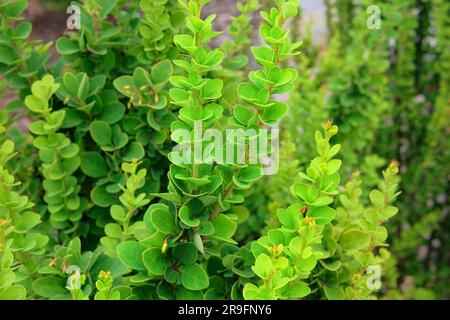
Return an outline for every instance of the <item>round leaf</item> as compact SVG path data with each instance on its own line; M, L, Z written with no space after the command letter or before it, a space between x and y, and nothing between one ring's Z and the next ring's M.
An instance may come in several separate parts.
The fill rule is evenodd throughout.
M192 290L201 290L207 288L209 285L209 279L205 270L198 264L192 264L194 265L184 266L181 269L181 278L183 286L187 289Z
M125 241L118 245L116 250L120 260L128 267L134 270L147 270L143 262L142 256L144 251L144 246L136 241Z
M81 157L81 169L84 174L90 177L97 178L103 177L107 175L109 170L107 163L104 159L99 153L95 152L87 152L80 155Z

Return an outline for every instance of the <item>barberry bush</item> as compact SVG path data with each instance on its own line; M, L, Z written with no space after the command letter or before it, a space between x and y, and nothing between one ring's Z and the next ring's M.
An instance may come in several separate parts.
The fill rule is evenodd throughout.
M227 26L219 24L212 0L87 0L71 3L79 29L68 30L52 43L35 39L32 23L25 19L28 0L4 0L0 6L0 299L149 300L218 299L395 299L448 298L448 241L448 128L449 106L448 61L449 5L444 1L326 1L327 44L317 44L298 0L239 0ZM369 28L370 5L378 6L380 28ZM229 132L246 132L242 140ZM199 129L213 134L198 134Z

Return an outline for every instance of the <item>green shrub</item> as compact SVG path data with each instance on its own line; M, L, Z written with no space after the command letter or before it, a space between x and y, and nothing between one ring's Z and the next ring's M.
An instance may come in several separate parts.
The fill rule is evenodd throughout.
M383 30L366 28L368 1L326 1L329 44L324 50L315 43L310 29L301 27L299 0L240 1L227 29L230 37L218 45L211 44L224 32L216 31L215 14L206 14L211 0L83 1L81 5L81 30L68 32L55 41L56 59L51 59L53 44L30 39L32 25L22 18L29 2L20 0L0 3L0 97L10 98L0 111L0 299L72 299L76 300L177 299L308 299L444 298L449 295L444 281L448 276L448 235L444 229L448 224L448 100L448 4L444 1L381 1ZM250 157L279 158L279 171L268 177L264 161L250 162ZM230 128L248 133L243 140L229 138ZM226 159L229 151L245 150L242 158ZM198 130L215 130L215 140L198 134ZM418 247L428 249L425 261L419 259ZM28 131L17 125L18 120L29 120ZM269 148L252 149L255 140ZM259 34L254 32L252 22L259 22ZM428 37L436 38L436 46L429 46ZM198 154L197 146L212 152ZM261 8L259 20L250 18ZM418 7L419 21L412 15ZM409 288L404 283L415 276ZM272 144L280 139L279 150ZM217 148L220 138L227 142Z
M0 299L5 300L25 299L33 294L28 291L36 273L39 261L45 252L49 239L43 232L38 230L38 225L42 222L39 214L33 211L34 204L29 201L28 197L20 194L14 191L14 187L19 184L6 168L6 164L15 156L14 143L7 139L2 145L0 151L0 262L0 284Z

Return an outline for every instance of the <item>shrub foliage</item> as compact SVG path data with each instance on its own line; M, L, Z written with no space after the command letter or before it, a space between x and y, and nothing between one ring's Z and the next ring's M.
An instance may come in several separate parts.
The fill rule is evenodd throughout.
M448 220L449 104L449 4L445 1L326 1L328 34L326 49L320 48L305 24L298 0L240 0L237 5L238 16L232 17L228 29L220 32L209 0L86 0L76 4L80 9L80 30L67 32L53 43L31 39L32 24L23 18L28 0L6 1L0 3L0 96L9 98L0 111L0 299L73 299L77 300L160 299L307 299L448 298ZM207 159L196 154L195 145L212 149L215 141L195 135L197 129L214 129L224 138L230 128L252 132L243 142L234 140L210 153ZM263 164L248 162L251 151L265 157L278 157L279 169L275 175L266 175ZM252 151L252 140L272 143L277 137L264 135L267 129L280 128L280 148ZM371 3L380 7L382 29L367 28ZM245 157L231 163L223 160L228 150L245 149ZM177 146L183 146L189 161L179 161ZM26 131L16 123L23 120L30 121Z

